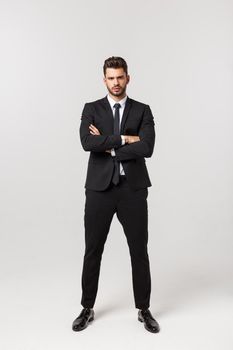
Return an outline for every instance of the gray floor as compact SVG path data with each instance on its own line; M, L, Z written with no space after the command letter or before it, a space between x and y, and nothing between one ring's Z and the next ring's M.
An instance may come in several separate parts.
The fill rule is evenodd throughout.
M72 269L71 262L67 261L67 266L56 266L51 262L50 269L46 268L46 264L27 266L23 269L16 266L2 279L1 296L1 316L0 320L1 334L0 347L5 350L24 350L105 349L140 349L148 348L172 350L216 349L232 350L233 346L232 324L233 318L233 305L232 290L227 282L212 285L210 279L197 280L197 274L191 273L185 277L177 275L171 276L171 280L166 282L158 271L157 283L153 272L153 289L150 310L161 325L161 332L157 334L148 333L137 319L137 311L134 307L131 281L128 277L130 270L130 265L120 275L116 264L112 263L113 275L109 270L105 259L101 271L98 295L95 306L95 320L84 331L75 333L71 329L72 322L81 310L80 299L79 273ZM184 287L182 277L187 282Z

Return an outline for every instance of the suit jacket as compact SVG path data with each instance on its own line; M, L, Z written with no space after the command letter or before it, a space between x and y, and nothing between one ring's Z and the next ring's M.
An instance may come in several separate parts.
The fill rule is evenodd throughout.
M97 191L104 191L109 185L111 181L114 169L114 162L112 154L104 151L115 148L116 159L121 162L128 182L131 188L135 190L152 186L148 173L144 158L151 157L154 149L155 138L154 119L149 105L139 102L127 97L126 103L121 123L120 130L120 135L139 135L140 141L130 144L121 145L121 136L113 134L114 119L111 107L106 96L104 98L85 104L81 117L80 132L80 138L82 146L84 150L90 152L86 179L85 188ZM101 135L91 135L89 127L92 123L99 131Z

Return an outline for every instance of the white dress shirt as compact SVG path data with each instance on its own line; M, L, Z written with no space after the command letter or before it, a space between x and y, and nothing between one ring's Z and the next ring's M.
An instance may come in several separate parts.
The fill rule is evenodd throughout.
M119 124L120 122L119 129L120 129L121 122L125 106L127 98L127 95L122 99L119 101L115 101L108 93L107 98L110 104L113 114L114 116L115 112L115 108L113 106L117 103L119 103L121 106L119 110ZM125 173L123 169L122 163L120 161L120 175L125 175ZM114 147L111 151L111 155L114 156L115 156L115 152ZM122 138L122 145L126 144L125 143L125 141L123 137Z

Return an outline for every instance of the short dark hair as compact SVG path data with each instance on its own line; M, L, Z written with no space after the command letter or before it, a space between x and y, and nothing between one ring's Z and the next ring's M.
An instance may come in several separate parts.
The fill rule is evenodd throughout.
M105 76L106 72L106 69L109 68L123 68L127 76L128 72L128 67L126 61L121 57L115 56L114 56L107 58L104 62L103 71Z

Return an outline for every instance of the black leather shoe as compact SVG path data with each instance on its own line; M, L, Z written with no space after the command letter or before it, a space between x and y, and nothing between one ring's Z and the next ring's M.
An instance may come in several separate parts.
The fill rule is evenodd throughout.
M93 321L94 319L94 310L89 308L83 308L83 309L80 314L73 322L72 327L73 331L80 331L84 329L88 326L89 322Z
M144 327L149 331L154 333L158 333L160 331L160 327L158 323L153 317L149 309L145 309L147 310L139 310L138 313L138 319L140 322L144 322Z

